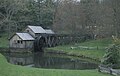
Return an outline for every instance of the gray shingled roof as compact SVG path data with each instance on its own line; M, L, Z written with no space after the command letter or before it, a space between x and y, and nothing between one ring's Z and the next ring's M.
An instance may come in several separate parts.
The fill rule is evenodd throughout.
M27 26L35 33L46 33L46 31L40 26Z
M45 29L46 33L49 34L56 34L50 29Z
M23 40L34 40L34 39L30 34L26 33L15 33Z

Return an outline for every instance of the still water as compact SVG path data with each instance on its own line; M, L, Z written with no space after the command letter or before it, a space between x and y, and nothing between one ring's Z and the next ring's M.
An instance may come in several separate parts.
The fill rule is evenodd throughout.
M27 54L13 53L4 53L3 55L7 58L8 62L12 64L25 66L39 68L54 69L66 69L79 70L92 69L96 69L98 66L98 64L84 60L83 59L75 58L68 56L56 54L46 53L39 53L29 54L25 53Z

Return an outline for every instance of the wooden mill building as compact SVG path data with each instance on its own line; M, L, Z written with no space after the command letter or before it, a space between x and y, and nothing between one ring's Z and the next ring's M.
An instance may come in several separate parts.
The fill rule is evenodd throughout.
M55 39L55 35L54 37L55 33L50 29L44 29L40 26L27 26L27 27L23 33L17 33L12 36L9 40L9 44L10 48L33 48L35 45L35 41L38 43L36 43L38 46L38 48L40 44L43 44L43 42L39 40L43 38L44 38L44 42L47 44L45 45L51 47L52 46Z
M39 36L42 36L46 34L45 28L44 30L41 26L28 26L25 30L25 32L29 33L29 34L35 38Z
M10 47L13 48L33 48L33 43L34 39L30 34L26 33L17 33L13 35L10 39Z

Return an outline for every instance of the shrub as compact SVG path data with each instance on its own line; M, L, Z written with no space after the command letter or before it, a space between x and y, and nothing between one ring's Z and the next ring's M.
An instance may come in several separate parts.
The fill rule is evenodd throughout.
M102 61L102 64L112 66L119 64L120 60L120 42L118 38L113 37L114 41L114 44L111 46L107 48L109 49L107 49ZM119 67L119 66L118 65L118 67Z

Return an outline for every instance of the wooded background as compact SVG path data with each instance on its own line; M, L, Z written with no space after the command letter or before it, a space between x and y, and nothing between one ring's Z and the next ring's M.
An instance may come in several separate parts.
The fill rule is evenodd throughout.
M0 34L4 32L8 33L10 35L14 33L15 32L19 32L23 30L27 25L39 25L45 28L49 28L53 29L56 33L65 34L88 34L92 36L93 38L97 37L101 38L106 37L111 37L112 35L119 36L120 34L120 0L79 0L81 1L75 0L0 0Z

